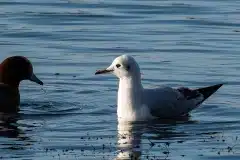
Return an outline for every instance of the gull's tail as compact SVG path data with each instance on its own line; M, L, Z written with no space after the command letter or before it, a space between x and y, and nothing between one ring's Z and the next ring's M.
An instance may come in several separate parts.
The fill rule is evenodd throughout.
M187 109L182 112L183 114L181 115L188 115L190 111L191 111L196 108L208 98L220 88L223 84L216 84L216 85L200 88L192 90L192 95L186 98L191 101L191 100L195 101L195 105L187 106ZM198 99L199 96L204 98Z
M206 100L208 98L220 88L223 84L224 83L220 84L219 84L207 87L195 89L195 91L199 92L200 93L204 96L204 98L199 104Z

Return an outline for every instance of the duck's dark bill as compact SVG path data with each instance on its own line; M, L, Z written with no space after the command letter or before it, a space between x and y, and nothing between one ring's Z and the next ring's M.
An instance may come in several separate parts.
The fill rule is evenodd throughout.
M31 78L29 80L34 82L40 85L43 85L43 82L39 79L37 78L35 74L32 74Z
M108 73L113 71L111 70L103 69L105 70L100 70L96 71L95 75L99 74L103 74Z

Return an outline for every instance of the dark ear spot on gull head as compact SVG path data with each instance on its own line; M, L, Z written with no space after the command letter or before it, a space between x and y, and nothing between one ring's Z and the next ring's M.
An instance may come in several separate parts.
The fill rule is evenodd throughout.
M40 85L43 85L43 82L39 79L36 76L33 72L33 67L31 63L26 57L20 56L14 56L6 59L0 64L0 82L11 86L18 87L20 82L23 80L29 80L34 82Z
M130 65L127 65L126 68L128 72L130 69Z

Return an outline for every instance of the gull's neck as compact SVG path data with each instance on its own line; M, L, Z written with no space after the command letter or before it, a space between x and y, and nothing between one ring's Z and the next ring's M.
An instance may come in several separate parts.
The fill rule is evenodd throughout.
M118 118L127 119L132 120L137 119L138 110L140 110L142 105L142 96L143 88L141 82L141 78L138 76L134 77L124 77L120 78L119 82L118 97L118 106L117 110Z

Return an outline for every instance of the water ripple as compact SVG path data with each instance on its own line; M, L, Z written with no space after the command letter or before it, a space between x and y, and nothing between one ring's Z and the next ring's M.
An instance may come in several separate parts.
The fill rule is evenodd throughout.
M185 1L129 0L131 1L93 0L88 1L80 0L14 0L14 1L0 1L0 35L1 59L14 55L22 55L28 57L33 63L35 72L45 84L42 88L26 81L22 82L20 86L21 98L20 113L16 115L1 115L0 126L0 158L5 159L79 159L122 159L130 155L137 158L148 159L239 159L239 103L240 76L239 71L240 50L239 35L239 1L209 1L203 0ZM99 76L94 75L95 71L107 67L115 57L122 54L132 54L137 60L141 68L144 87L153 87L161 85L170 85L174 87L185 86L196 88L222 82L226 83L222 88L197 109L191 113L191 117L175 121L166 120L135 124L119 124L116 119L117 105L116 107L117 80L113 75Z

